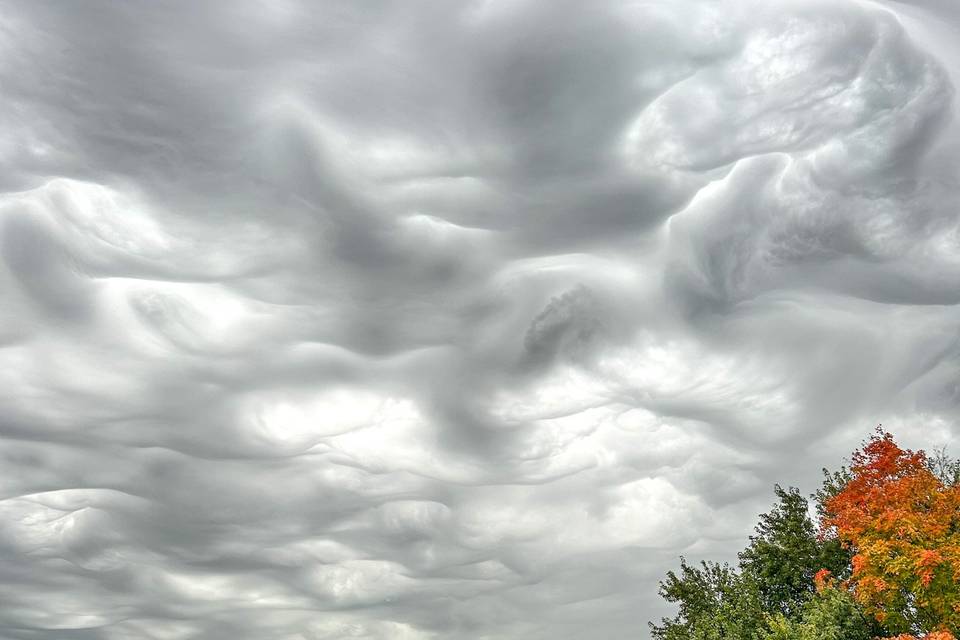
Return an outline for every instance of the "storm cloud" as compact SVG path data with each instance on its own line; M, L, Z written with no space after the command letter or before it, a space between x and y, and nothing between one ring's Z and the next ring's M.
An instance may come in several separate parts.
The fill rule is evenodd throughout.
M837 466L878 421L911 446L956 445L960 400L960 138L955 117L960 12L950 0L878 3L847 0L599 0L80 2L3 0L0 23L0 637L15 639L643 639L647 621L665 613L656 582L680 555L728 560L771 500L773 482L815 490L820 466Z

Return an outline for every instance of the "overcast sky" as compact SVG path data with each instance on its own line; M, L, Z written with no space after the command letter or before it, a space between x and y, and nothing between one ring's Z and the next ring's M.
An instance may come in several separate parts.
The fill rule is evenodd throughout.
M822 466L836 467L879 421L907 446L957 445L960 398L960 147L955 93L960 67L960 6L953 0L885 4L844 0L378 0L162 2L0 0L0 638L15 640L644 639L647 621L669 612L657 598L657 582L680 556L731 560L772 498L773 482L815 491Z

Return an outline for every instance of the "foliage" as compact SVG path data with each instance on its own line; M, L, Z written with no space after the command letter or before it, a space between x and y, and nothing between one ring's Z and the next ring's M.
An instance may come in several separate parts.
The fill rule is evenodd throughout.
M680 573L668 572L666 580L660 583L660 594L664 599L679 606L678 615L672 619L664 618L659 626L650 622L651 636L656 640L750 640L763 623L763 616L756 584L748 577L742 575L728 565L704 562L698 567L690 565L681 557Z
M814 590L814 577L818 570L825 568L835 574L842 572L849 563L849 554L836 539L818 539L815 527L809 516L808 502L794 487L787 490L775 485L775 492L779 502L770 512L762 515L748 546L739 556L741 569L756 579L763 607L766 612L782 614L790 619L798 619L805 602Z
M960 486L946 484L931 471L925 453L899 449L890 434L879 431L852 457L851 477L842 490L825 502L824 530L836 531L837 537L855 553L851 560L852 573L849 582L856 600L891 631L902 633L930 633L937 630L956 632L960 625Z
M779 612L769 620L768 629L759 633L758 640L870 640L881 632L876 622L864 614L849 592L834 585L822 587L816 594L804 603L800 620L791 620Z
M823 529L823 524L827 516L825 505L835 496L840 493L852 478L852 476L848 468L844 466L838 471L832 472L825 468L822 471L824 477L821 488L814 495L818 518ZM836 532L830 531L821 533L830 535Z
M650 626L653 640L867 640L885 637L889 640L954 640L960 626L960 461L950 459L942 449L931 456L899 448L890 435L879 430L852 457L849 466L832 473L825 469L823 485L814 496L820 526L818 532L809 516L809 503L796 489L774 488L778 500L770 512L762 515L736 568L707 562L694 567L681 558L680 574L670 572L660 586L661 595L679 608L675 617Z
M703 562L699 567L689 565L681 558L680 574L669 572L660 589L661 596L680 607L677 616L650 626L654 640L752 640L767 628L772 619L798 620L806 602L814 593L814 577L818 569L828 567L840 573L849 563L849 554L835 539L820 539L809 515L809 502L794 488L785 490L776 485L775 490L778 501L770 512L761 515L748 547L739 553L739 568Z

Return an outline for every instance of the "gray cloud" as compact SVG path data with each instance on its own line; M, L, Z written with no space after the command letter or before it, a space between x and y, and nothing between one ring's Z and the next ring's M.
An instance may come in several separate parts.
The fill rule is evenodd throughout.
M912 446L956 445L960 247L954 88L960 15L950 2L675 1L651 2L341 2L61 3L11 0L0 17L0 297L0 636L11 638L372 638L643 638L647 620L663 614L655 583L678 556L728 558L744 541L774 482L814 488L820 466L833 465L879 420Z

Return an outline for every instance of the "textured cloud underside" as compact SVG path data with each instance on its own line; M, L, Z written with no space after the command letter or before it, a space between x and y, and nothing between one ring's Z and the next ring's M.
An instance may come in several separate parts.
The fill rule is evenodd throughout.
M774 481L813 489L820 466L834 464L879 420L910 445L956 443L960 364L960 143L954 117L960 17L950 2L876 3L810 0L358 2L65 3L8 1L0 17L0 477L0 637L15 639L532 639L645 637L647 620L662 614L655 582L680 554L719 558L746 536Z

